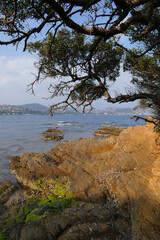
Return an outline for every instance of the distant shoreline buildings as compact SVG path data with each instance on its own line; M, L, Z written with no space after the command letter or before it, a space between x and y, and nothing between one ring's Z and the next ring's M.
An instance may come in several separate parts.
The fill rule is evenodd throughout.
M22 107L22 106L6 105L0 105L0 115L25 115L40 114L46 114L47 112L48 111L38 110L34 110L27 108Z
M49 108L40 104L27 104L25 105L16 106L14 105L0 105L0 115L24 115L41 114L46 115L48 112ZM91 114L95 114L114 115L152 115L152 111L149 109L143 109L137 108L139 109L134 110L131 108L116 108L112 107L114 108L107 108L104 110L98 110L94 109L91 113ZM70 109L66 111L60 111L56 112L58 115L58 113L71 114L77 114L76 112Z

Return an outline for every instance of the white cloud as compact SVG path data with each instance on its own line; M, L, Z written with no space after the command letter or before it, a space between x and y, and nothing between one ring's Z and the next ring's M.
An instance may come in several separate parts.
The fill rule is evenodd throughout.
M8 57L3 56L1 57L0 58L0 86L5 84L8 83L14 83L22 82L23 78L26 80L26 78L31 77L31 72L35 72L35 70L34 63L35 59L31 57L12 57L8 58ZM26 73L26 77L25 75Z
M49 104L44 100L42 100L42 97L47 96L48 91L47 90L49 84L49 80L44 82L40 85L36 87L36 96L32 96L30 92L26 92L27 88L27 85L34 81L35 77L32 73L36 74L37 70L34 66L34 61L35 63L36 59L30 55L25 55L27 56L11 56L13 57L0 56L0 104L17 104L33 102L38 102L44 104Z

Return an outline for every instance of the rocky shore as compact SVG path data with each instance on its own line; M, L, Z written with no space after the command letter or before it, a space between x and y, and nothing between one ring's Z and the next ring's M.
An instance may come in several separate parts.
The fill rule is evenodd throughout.
M105 139L99 139L95 138L74 140L60 143L49 152L45 153L27 153L20 157L14 157L10 159L10 168L22 188L18 189L10 183L6 182L0 184L0 239L17 240L49 240L53 239L60 240L88 240L92 239L113 240L156 240L160 239L160 215L159 211L160 199L160 134L153 131L153 124L148 124L144 126L129 127Z

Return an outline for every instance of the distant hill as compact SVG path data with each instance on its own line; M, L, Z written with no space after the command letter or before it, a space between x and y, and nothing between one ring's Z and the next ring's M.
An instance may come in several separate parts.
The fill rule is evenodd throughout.
M48 112L49 108L43 105L35 103L33 103L29 104L19 105L19 107L26 108L33 111Z
M47 114L48 112L48 108L42 105L38 104L27 104L25 105L15 105L17 106L11 105L0 105L0 115L23 115L40 114Z

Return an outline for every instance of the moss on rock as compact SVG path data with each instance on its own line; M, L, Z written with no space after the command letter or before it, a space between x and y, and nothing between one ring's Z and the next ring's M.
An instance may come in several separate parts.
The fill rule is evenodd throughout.
M58 214L66 208L71 206L75 201L72 195L69 191L69 187L70 183L68 181L64 183L59 180L50 180L49 183L51 187L51 194L47 195L48 193L43 194L43 192L45 192L45 188L47 188L47 183L44 179L40 179L34 184L36 184L42 193L42 195L41 195L37 197L36 195L32 196L32 199L23 201L24 202L18 202L7 205L2 204L1 206L0 223L0 240L1 240L5 239L5 235L1 233L6 233L6 235L9 233L12 228L18 224L23 223L27 223L33 221L40 221L41 219L51 215Z
M0 240L6 240L6 236L2 233L0 231Z
M25 219L25 222L34 221L39 221L40 219L50 215L57 214L58 214L63 210L66 208L71 206L75 201L73 197L67 198L66 199L60 198L54 195L48 195L48 196L44 198L36 199L28 201L25 207L25 212L27 212L27 215Z
M44 193L44 192L50 195L54 195L60 198L69 199L73 198L73 196L71 192L70 191L70 186L71 184L69 180L63 179L59 179L59 178L55 180L50 179L50 180L43 178L39 179L35 182L35 184L38 188L38 189Z

